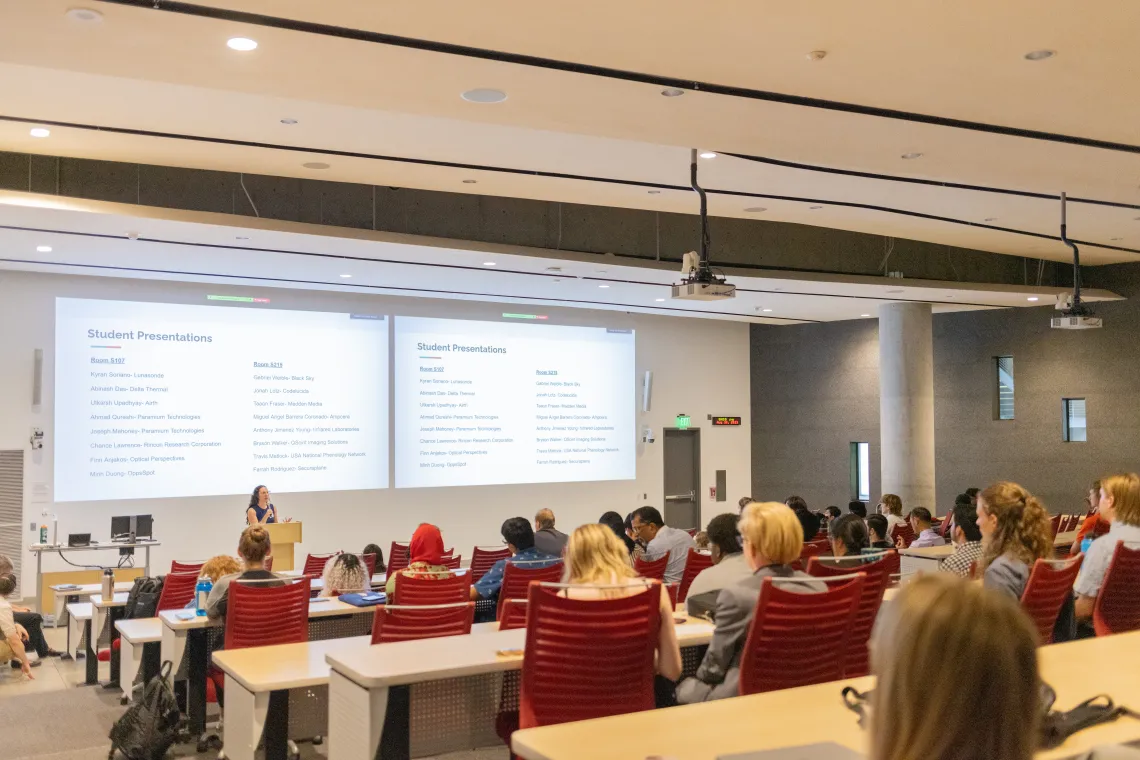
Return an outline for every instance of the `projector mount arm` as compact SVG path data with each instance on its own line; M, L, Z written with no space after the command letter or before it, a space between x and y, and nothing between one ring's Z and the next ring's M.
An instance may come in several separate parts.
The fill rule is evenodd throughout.
M1067 234L1066 206L1067 202L1066 193L1062 192L1060 196L1061 204L1061 215L1060 236L1063 243L1072 249L1073 253L1073 293L1071 306L1069 313L1075 316L1083 315L1086 311L1082 308L1080 299L1081 285L1081 279L1079 253L1078 246L1068 239Z
M717 281L709 264L709 258L710 238L708 226L708 219L707 196L704 190L700 185L698 179L698 153L697 148L691 149L690 170L691 187L698 194L700 201L701 242L698 267L696 273L690 277L691 281L706 283Z

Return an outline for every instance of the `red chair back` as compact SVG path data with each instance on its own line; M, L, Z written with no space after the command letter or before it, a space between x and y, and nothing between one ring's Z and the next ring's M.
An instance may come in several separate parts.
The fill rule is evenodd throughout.
M390 575L398 571L406 568L410 563L409 554L409 544L403 544L393 541L390 546L389 559L387 571Z
M321 577L325 567L329 560L336 556L336 552L327 554L311 554L307 555L304 566L303 574L313 577Z
M1093 623L1097 636L1140 630L1140 548L1128 548L1122 541L1116 547L1094 606Z
M470 601L471 574L461 574L439 579L412 577L402 573L395 576L394 597L400 606L438 605Z
M501 549L493 550L483 548L476 546L473 549L469 571L472 576L472 583L477 582L498 561L502 559L506 559L511 556L510 549L505 547Z
M1060 528L1060 524L1062 516L1061 514L1055 514L1050 519L1050 526L1053 538L1055 538Z
M588 600L567 598L559 594L559 590L535 583L530 586L527 605L530 610L519 697L519 726L523 729L652 709L655 705L654 692L655 652L660 622L660 591L654 582L643 592L624 597Z
M847 637L847 649L843 678L856 678L870 674L869 653L869 642L874 624L881 605L884 593L890 582L889 564L885 554L882 559L855 566L841 566L830 564L817 556L809 560L807 573L817 577L833 577L857 572L866 573L860 602Z
M1021 598L1021 604L1037 627L1041 645L1053 644L1053 630L1062 606L1071 593L1082 563L1084 555L1079 553L1074 559L1053 562L1039 559L1035 562Z
M199 576L197 572L182 572L176 573L172 572L164 577L162 589L156 607L156 614L168 610L185 608L194 598L196 584Z
M888 550L888 553L884 556L882 560L885 564L888 574L888 586L897 585L898 578L901 574L901 558L896 550Z
M189 562L185 563L177 561L172 561L171 566L170 573L193 573L199 576L201 569L205 563L203 562Z
M310 577L302 576L296 579L277 581L280 585L234 581L229 585L225 631L225 648L229 650L250 647L308 641L308 621L310 590Z
M866 575L861 573L847 581L831 587L825 593L798 593L781 588L769 578L764 578L757 606L742 653L740 672L740 694L746 695L843 679L846 665L846 639L860 605Z
M713 565L711 555L702 553L690 548L686 560L685 566L674 603L685 601L690 585L701 571Z
M371 583L371 579L375 572L376 561L377 559L376 555L372 553L359 555L363 561L367 569L368 580L369 586Z
M894 544L900 536L903 538L904 548L910 546L917 537L909 523L904 522L896 524L890 532L889 540Z
M642 560L640 557L636 559L633 564L635 571L642 577L656 580L663 581L666 569L669 561L670 556L668 553L655 560L649 561Z
M441 564L445 567L452 571L460 569L461 565L462 555L450 557L444 555L441 559Z
M454 603L428 606L380 605L375 608L371 641L372 645L394 642L457 635L470 634L474 615L475 602L466 601Z
M547 566L531 566L510 562L506 564L498 599L497 616L501 630L524 627L527 620L527 612L526 605L517 601L507 605L507 600L529 600L528 591L531 581L553 583L560 581L563 570L563 563L559 561Z
M698 528L692 528L690 529L686 529L686 533L691 537L695 537L701 530Z
M441 558L446 559L450 558L454 556L454 548L445 550L441 555Z
M949 534L950 528L953 521L953 514L947 514L942 520L938 530L939 535L949 542L952 538Z

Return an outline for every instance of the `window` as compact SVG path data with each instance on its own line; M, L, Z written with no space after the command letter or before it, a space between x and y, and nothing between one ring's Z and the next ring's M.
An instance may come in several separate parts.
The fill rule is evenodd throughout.
M1063 442L1083 442L1087 441L1086 403L1084 398L1063 398Z
M869 442L851 442L850 447L851 477L851 491L854 499L866 502L870 497L870 477Z
M996 420L1014 420L1014 361L1012 356L997 356L994 360L996 387L994 412Z

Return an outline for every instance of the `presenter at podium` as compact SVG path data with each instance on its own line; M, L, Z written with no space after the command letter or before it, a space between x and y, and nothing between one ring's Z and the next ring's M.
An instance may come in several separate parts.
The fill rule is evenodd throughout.
M273 524L278 522L276 510L270 499L267 487L259 484L252 492L246 515L248 525L267 524ZM281 522L290 522L292 518L284 518Z

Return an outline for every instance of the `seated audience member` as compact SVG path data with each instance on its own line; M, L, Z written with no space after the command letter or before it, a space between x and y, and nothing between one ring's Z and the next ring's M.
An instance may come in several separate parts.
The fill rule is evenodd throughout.
M564 592L572 598L605 598L622 597L644 592L647 581L638 577L629 563L625 547L612 532L602 525L587 524L577 528L569 538L565 556L564 583L575 585ZM659 706L667 706L672 703L673 688L682 671L682 662L673 617L673 608L666 588L661 584L659 593L660 605L660 622L656 645L657 689Z
M841 510L836 506L828 506L824 511L824 518L828 526L830 526L831 522L839 518L842 514Z
M888 528L888 522L886 517L880 514L873 514L868 516L867 523L870 541L870 549L877 550L892 549L896 548L894 544L888 540L887 536Z
M819 515L806 509L806 507L790 507L801 525L803 536L805 542L813 540L818 536L822 522Z
M803 578L802 582L779 584L782 590L800 593L818 593L826 591L826 585L789 566L799 558L803 547L802 530L794 512L785 505L770 503L750 503L744 511L738 526L743 537L743 555L754 574L722 589L718 596L714 616L716 626L706 653L694 677L685 679L677 688L677 701L684 704L736 696L739 692L739 671L741 654L758 600L764 577Z
M450 570L441 563L444 550L444 544L439 528L429 523L423 523L418 526L409 544L409 566L390 575L386 578L385 590L389 603L396 603L396 576L401 575L417 578L437 580L450 578Z
M358 555L349 553L343 553L337 555L326 563L322 574L323 586L319 596L324 597L335 597L342 594L359 593L365 593L371 590L371 579L368 574L367 567Z
M385 573L387 569L384 557L384 553L382 548L374 543L370 543L364 547L362 554L366 555L371 554L375 556L374 573Z
M666 526L660 513L655 507L646 506L633 511L632 525L640 540L646 543L643 561L653 561L667 554L669 558L664 577L665 583L675 583L681 581L689 549L696 545L693 539L686 531Z
M1110 522L1101 512L1099 507L1101 486L1101 481L1097 480L1091 485L1085 501L1087 509L1087 514L1083 519L1079 527L1070 551L1071 555L1087 551L1094 539L1110 530Z
M637 533L632 526L633 513L631 512L626 517L624 521L625 532L628 538L635 544L631 552L631 560L635 560L644 556L645 545L640 539Z
M1034 563L1038 559L1052 559L1053 545L1049 516L1044 507L1035 497L1019 485L1011 482L998 482L979 493L976 506L977 523L982 535L983 555L979 568L983 573L984 585L1020 600Z
M693 536L694 542L694 548L698 551L708 551L710 546L710 540L707 531L699 531Z
M1031 760L1038 744L1040 714L1040 680L1037 668L1037 636L1031 621L1013 601L943 573L922 576L903 586L895 600L882 607L870 645L872 673L877 676L869 713L869 760Z
M623 542L626 547L627 554L632 555L636 543L627 535L624 522L620 514L615 511L608 511L599 518L599 523L608 526Z
M63 654L49 646L43 633L43 618L41 614L33 611L29 607L18 605L10 605L13 613L13 619L25 640L37 654L38 659L32 663L32 667L37 667L43 658L52 657L59 657ZM11 561L7 556L0 554L0 574L14 573L14 567ZM20 667L18 659L13 661L12 668Z
M568 542L568 535L555 529L555 517L553 511L547 508L543 508L536 513L534 523L535 539L535 545L538 550L553 556L561 556Z
M237 559L228 555L217 555L204 562L197 577L210 579L211 584L215 584L221 577L242 572L242 565ZM196 593L185 606L189 610L197 607L197 597Z
M849 501L849 512L865 520L867 517L867 507L865 503L857 500Z
M878 506L879 513L886 517L888 524L886 538L890 541L891 533L897 525L903 524L905 521L902 515L903 505L900 497L894 494L884 494L882 497Z
M972 565L981 562L983 551L981 540L982 536L977 524L977 512L970 499L966 497L964 501L957 501L952 514L953 526L950 530L951 539L955 547L954 552L938 564L939 571L952 573L965 578L969 578ZM952 519L949 515L944 519Z
M499 560L471 588L471 599L477 601L481 599L498 600L499 593L507 564L519 564L525 568L540 568L558 562L560 558L541 551L535 545L534 532L529 521L520 517L506 519L501 527L501 534L513 556Z
M931 512L926 508L920 506L912 509L909 518L909 523L917 538L910 544L910 548L917 548L941 546L946 544L945 539L933 528ZM905 548L901 535L896 542L897 548Z
M738 512L742 513L744 509L747 505L756 500L750 496L743 496L738 501Z
M695 617L708 617L715 607L719 592L724 588L750 577L753 571L745 559L741 546L741 537L737 526L738 516L727 513L716 516L709 522L707 532L713 565L700 572L694 579L689 587L685 603L688 613Z
M829 538L833 556L838 557L859 555L869 548L869 536L866 524L859 516L852 514L848 514L833 520L829 527Z
M1109 476L1103 480L1099 500L1099 512L1112 524L1108 533L1095 539L1086 553L1075 587L1077 617L1081 619L1091 618L1094 606L1110 562L1118 544L1122 542L1130 549L1140 549L1140 476L1134 473Z
M206 603L207 617L212 620L224 618L227 610L228 593L229 585L236 580L245 581L267 581L278 579L277 575L265 569L264 561L272 552L271 540L267 530L261 525L253 525L244 529L239 540L238 553L244 564L244 569L241 573L222 576L215 581Z
M970 487L972 488L967 488L964 492L971 500L973 505L976 506L977 499L979 492L980 494L981 489L974 487Z
M10 660L13 668L21 669L27 678L35 680L30 669L41 664L41 660L31 661L24 646L24 642L28 636L23 627L15 624L13 608L6 598L15 592L18 584L17 578L11 571L0 573L0 663Z

